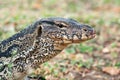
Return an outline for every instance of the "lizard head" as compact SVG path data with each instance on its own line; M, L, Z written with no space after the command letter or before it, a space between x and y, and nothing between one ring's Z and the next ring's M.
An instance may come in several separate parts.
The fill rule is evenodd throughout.
M68 44L75 43L80 43L84 41L86 41L95 37L95 30L90 26L85 24L81 24L78 22L72 19L60 18L48 18L44 19L41 19L41 23L42 23L41 25L42 29L42 33L45 34L40 36L46 36L53 40L56 45L61 44L59 45L63 47L63 48L67 46Z

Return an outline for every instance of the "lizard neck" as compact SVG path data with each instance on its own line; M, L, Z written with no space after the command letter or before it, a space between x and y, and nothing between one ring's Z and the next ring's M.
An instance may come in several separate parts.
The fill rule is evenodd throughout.
M5 58L11 57L14 53L15 51L17 55L18 54L20 50L22 53L23 50L27 50L31 45L32 47L32 44L34 40L32 39L34 39L32 35L30 34L28 34L22 37L18 36L18 34L17 34L5 40L0 43L0 58L3 57L7 57ZM17 35L17 37L15 36Z
M63 50L59 50L54 47L54 40L51 39L47 37L41 37L43 38L39 37L39 39L38 37L34 44L33 46L36 48L34 48L35 50L36 51L30 54L32 55L28 58L27 59L28 61L26 61L31 63L29 64L35 66L38 66L43 63L49 60L61 52ZM31 60L32 57L33 62L31 62L28 60Z

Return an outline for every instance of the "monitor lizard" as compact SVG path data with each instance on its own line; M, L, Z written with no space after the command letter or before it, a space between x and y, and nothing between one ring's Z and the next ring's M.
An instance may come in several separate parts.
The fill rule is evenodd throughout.
M95 31L91 26L84 24L82 24L73 19L56 17L57 18L46 18L38 20L21 31L17 33L11 37L7 39L2 41L0 44L0 80L21 80L26 79L25 77L29 74L35 73L34 72L34 70L39 67L39 65L49 60L58 54L65 48L70 44L75 43L80 43L94 38L95 36Z

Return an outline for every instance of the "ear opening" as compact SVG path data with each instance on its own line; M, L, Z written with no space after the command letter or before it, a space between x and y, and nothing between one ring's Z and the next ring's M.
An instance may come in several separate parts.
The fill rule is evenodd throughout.
M39 25L36 30L35 32L35 36L36 38L41 36L42 32L42 25Z

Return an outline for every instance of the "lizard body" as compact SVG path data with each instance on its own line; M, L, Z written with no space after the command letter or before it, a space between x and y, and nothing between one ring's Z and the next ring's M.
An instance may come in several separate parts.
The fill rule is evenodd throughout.
M11 37L7 39L2 41L0 44L0 78L3 80L23 80L24 78L27 74L31 74L39 65L47 61L52 58L58 54L68 45L74 43L80 43L87 40L91 39L95 37L95 32L93 28L87 25L78 23L78 22L72 19L60 18L44 18L46 19L41 19L32 24L23 30L17 33Z

